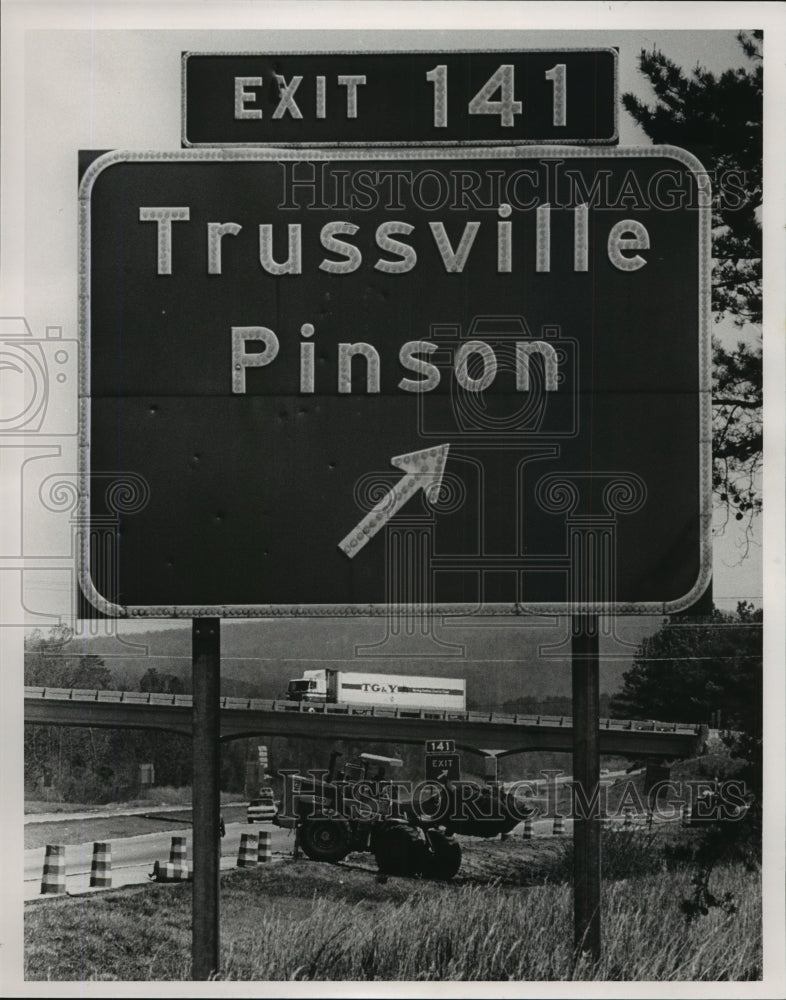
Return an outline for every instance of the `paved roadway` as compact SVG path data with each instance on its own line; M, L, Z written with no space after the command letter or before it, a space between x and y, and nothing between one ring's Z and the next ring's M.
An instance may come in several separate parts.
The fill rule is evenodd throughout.
M112 865L112 888L133 884L146 883L154 861L168 861L172 836L187 836L187 855L190 861L192 852L190 827L179 825L173 829L123 838L116 838L111 841ZM242 833L266 830L271 831L271 848L274 862L292 854L294 839L293 833L269 823L251 824L244 822L227 823L225 836L221 842L222 855L221 871L235 868ZM93 889L89 886L93 846L92 842L78 845L67 845L65 849L66 869L66 887L69 894L93 893L107 890ZM36 848L24 851L24 900L40 899L40 886L46 848ZM140 811L151 812L150 806L142 809L129 809L113 813L65 815L61 814L30 816L25 818L26 824L67 819L89 819L112 815L131 815ZM552 836L553 819L543 818L533 821L533 834L536 838ZM622 776L625 772L602 775L602 784L610 783ZM522 822L509 835L514 838L520 837L523 831ZM572 820L566 819L564 823L566 836L572 834ZM558 784L570 780L570 776L566 775L557 779ZM171 811L183 811L183 806L176 806ZM157 814L165 810L160 808L154 809Z
M111 840L113 888L136 883L146 883L154 861L164 862L169 860L172 836L186 836L188 859L192 854L191 828L180 826L172 830ZM290 831L278 828L271 823L253 824L239 822L227 824L226 835L221 841L222 854L221 870L235 868L241 834L262 829L271 831L273 857L291 854L294 838ZM89 885L93 846L92 842L78 845L67 845L65 849L66 869L66 887L69 894L103 891L91 889ZM39 897L46 848L37 848L24 851L24 899L29 900Z
M164 862L168 860L172 836L187 836L187 853L190 861L192 843L190 829L181 827L173 830L111 840L112 862L112 888L149 882L148 875L155 859ZM277 827L271 823L253 824L238 822L227 824L226 835L221 842L222 851L221 870L230 870L235 867L242 833L270 829L273 861L292 855L294 838L292 832ZM89 885L93 846L92 842L79 845L67 845L65 849L66 867L66 890L70 895L108 891L101 889L91 889ZM53 898L57 896L40 897L40 886L46 848L37 848L24 851L24 899ZM553 819L535 819L532 830L536 837L551 836ZM510 836L521 836L524 824L519 824ZM572 820L565 820L565 834L572 832Z
M29 813L25 814L24 821L25 825L45 823L75 821L86 821L123 816L128 816L165 813L170 812L187 812L191 810L191 804L167 805L157 805L152 802L144 806L120 808L109 806L102 808L96 808L84 809L77 812ZM232 802L221 805L232 806L247 806L245 802Z
M155 860L168 861L172 835L183 836L183 827L176 830L113 840L111 844L112 852L112 888L149 882L148 875ZM235 868L241 833L268 828L271 832L273 861L279 861L293 853L293 834L268 823L251 826L245 823L230 823L221 844L222 850L221 871ZM92 856L92 843L66 847L66 888L69 895L107 891L103 889L91 889L89 885ZM46 848L38 848L25 851L24 900L58 897L40 895L40 885ZM540 818L533 821L533 835L535 839L553 837L553 818ZM564 819L565 836L572 836L573 820ZM519 839L523 832L523 824L519 824L510 834L510 838ZM187 854L191 859L191 839L190 831L187 835Z

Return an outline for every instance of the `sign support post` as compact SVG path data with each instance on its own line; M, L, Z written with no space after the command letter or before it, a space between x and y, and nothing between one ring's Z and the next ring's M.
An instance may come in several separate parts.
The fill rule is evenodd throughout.
M220 618L192 619L193 748L192 816L193 820L192 971L192 980L206 980L219 968L219 918L220 732L219 709L220 685Z
M574 928L576 948L598 961L601 951L601 837L600 804L598 796L600 775L599 742L599 650L598 615L579 614L572 617L572 691L574 743L573 750L573 776L580 795L574 787L573 803L574 819Z

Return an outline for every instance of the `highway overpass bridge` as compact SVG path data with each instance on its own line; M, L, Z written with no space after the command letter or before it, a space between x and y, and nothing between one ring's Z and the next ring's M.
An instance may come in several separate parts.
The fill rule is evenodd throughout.
M274 736L419 744L428 739L453 739L459 749L483 753L492 748L500 756L525 751L572 752L572 717L468 711L464 712L406 709L385 706L361 707L339 704L316 706L291 701L222 697L220 701L221 740L258 736ZM192 731L192 700L191 695L25 687L25 723L84 727L158 729L190 736ZM639 757L684 758L697 754L706 740L707 728L703 726L631 720L601 719L600 724L600 754Z

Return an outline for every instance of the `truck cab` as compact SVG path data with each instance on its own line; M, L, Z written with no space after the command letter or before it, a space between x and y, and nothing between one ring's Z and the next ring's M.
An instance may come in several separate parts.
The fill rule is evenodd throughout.
M272 787L268 786L262 786L257 797L251 799L247 808L247 822L250 824L256 821L262 822L268 820L272 821L276 814L277 808Z
M327 696L326 670L306 670L301 678L296 678L289 681L287 689L287 699L293 701L324 704Z

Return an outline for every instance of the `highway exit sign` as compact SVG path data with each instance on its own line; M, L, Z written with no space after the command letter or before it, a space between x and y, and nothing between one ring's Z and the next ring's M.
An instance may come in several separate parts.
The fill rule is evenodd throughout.
M709 580L710 389L709 366L709 185L697 160L674 148L502 146L490 148L220 149L104 154L87 167L80 186L83 496L82 587L94 606L111 615L384 614L394 604L437 613L566 613L587 601L599 610L661 613L691 606ZM584 552L595 581L577 604L574 544L588 524L598 549ZM102 487L106 472L133 483L125 494Z
M460 755L456 753L449 754L427 754L424 759L426 780L430 780L445 784L461 780Z
M417 52L182 53L183 118L183 146L326 145L361 145L480 143L611 143L617 140L617 51L613 48L576 48L481 51Z

